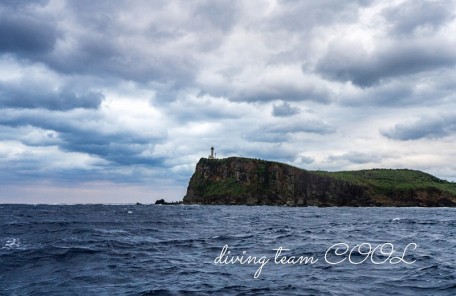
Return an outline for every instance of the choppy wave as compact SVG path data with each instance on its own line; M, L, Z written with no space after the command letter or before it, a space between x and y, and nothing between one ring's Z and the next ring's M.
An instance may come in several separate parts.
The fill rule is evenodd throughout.
M8 250L12 250L22 248L22 246L20 240L16 238L7 238L4 243L1 249Z
M455 209L388 208L299 208L220 206L160 206L123 204L114 205L1 205L0 210L0 295L11 295L265 295L456 295L456 222ZM387 242L401 248L412 242L420 246L406 258L416 262L410 265L343 264L339 265L324 264L325 251L332 245L341 242L354 245L366 242L376 245ZM278 246L290 250L285 254L320 258L315 265L266 265L259 278L253 278L257 266L236 264L226 265L213 264L225 244L232 254L273 258ZM362 253L354 252L354 260L362 260ZM377 254L375 259L379 261L385 257Z

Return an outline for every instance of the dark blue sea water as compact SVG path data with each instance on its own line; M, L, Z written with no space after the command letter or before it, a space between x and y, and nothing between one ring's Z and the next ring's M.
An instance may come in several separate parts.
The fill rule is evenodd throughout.
M456 209L438 208L312 208L220 206L95 205L0 205L0 295L456 295ZM368 259L360 264L349 263L348 259L334 266L325 261L325 253L335 243L344 243L351 247L368 242L374 247L383 243L389 243L397 250L396 255L402 255L402 251L409 243L417 243L416 249L410 248L403 257L406 262L375 264ZM231 255L269 258L258 277L253 277L261 264L219 264L213 263L226 244ZM276 264L274 259L280 246L285 249L278 258L306 256L318 259L314 264ZM358 253L355 249L350 258L355 263L361 262L368 250L366 243ZM328 262L334 262L345 257L328 252ZM377 263L388 258L377 253L372 256Z

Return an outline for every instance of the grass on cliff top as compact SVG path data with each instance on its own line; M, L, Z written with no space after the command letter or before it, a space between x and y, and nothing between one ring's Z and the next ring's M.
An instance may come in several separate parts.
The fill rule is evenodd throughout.
M392 190L398 190L405 191L413 189L424 189L435 188L456 195L456 183L450 182L420 171L407 169L373 169L369 170L349 171L332 172L322 171L307 171L310 173L314 173L322 176L326 176L360 185L372 187L381 192L388 192ZM223 159L208 160L214 162L220 162L237 160L244 161L254 161L260 164L267 163L288 166L290 165L277 162L249 158L237 157L230 157ZM220 190L220 188L215 188L214 192Z
M393 190L398 190L405 191L413 189L426 189L435 188L456 195L456 183L446 181L426 173L419 171L407 169L370 169L372 170L349 171L334 172L318 171L309 171L307 172L333 178L364 186L368 186L380 192L387 193ZM257 162L259 173L263 172L268 164L278 164L284 166L290 166L290 165L278 162L251 158L237 157L228 157L230 158L212 159L204 159L214 164L232 161L252 161ZM222 190L216 186L211 194ZM305 170L300 168L297 169Z
M402 190L434 188L451 193L456 195L456 183L449 182L438 178L429 174L420 171L405 169L373 169L369 170L351 171L332 172L316 171L317 174L336 178L342 180L361 185L368 185L380 191L384 192L392 190Z

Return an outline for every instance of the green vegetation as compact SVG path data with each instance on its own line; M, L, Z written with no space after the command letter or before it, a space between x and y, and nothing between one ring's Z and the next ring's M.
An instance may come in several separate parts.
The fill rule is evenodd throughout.
M202 158L198 164L195 172L190 181L188 190L184 202L190 203L217 204L257 204L286 205L359 206L456 206L456 183L446 181L420 171L405 169L377 169L353 171L330 172L322 171L308 171L285 164L257 159L231 157L223 159L210 159Z
M315 171L314 173L324 176L332 177L341 180L347 181L355 184L367 186L372 188L376 191L382 193L389 193L392 191L404 191L420 189L435 189L454 194L456 194L456 184L454 183L443 180L431 175L420 171L405 169L373 169L371 170L349 171L333 172Z
M229 178L222 181L218 181L208 182L204 188L204 195L207 196L212 196L223 195L229 192L234 195L241 195L246 191L246 187L241 185L241 184L234 179L233 178Z
M233 178L229 178L221 180L211 180L213 181L204 180L201 175L195 174L193 178L195 179L192 182L196 190L203 196L217 196L224 195L229 192L229 193L237 195L241 195L246 192L247 188Z
M331 178L362 186L369 190L372 194L379 194L389 196L399 193L405 193L414 190L436 191L447 192L456 196L456 183L445 181L426 173L419 171L407 169L372 169L370 170L348 171L333 172L321 171L307 171L308 173ZM269 188L267 183L259 184L254 182L250 184L243 183L238 181L233 177L218 179L206 180L201 176L196 173L194 183L195 187L202 196L217 196L229 194L236 196L253 193L268 192ZM238 157L231 157L223 159L201 159L201 162L211 171L215 171L222 166L234 162L251 162L255 172L259 177L263 176L266 180L270 172L270 168L275 165L306 171L283 163L254 159Z

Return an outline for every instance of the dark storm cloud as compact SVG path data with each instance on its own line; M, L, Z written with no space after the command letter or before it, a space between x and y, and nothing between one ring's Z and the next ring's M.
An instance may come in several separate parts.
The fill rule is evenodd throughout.
M91 112L85 112L74 115L67 114L64 112L44 112L40 110L35 111L21 112L14 110L6 110L4 109L0 118L0 125L15 127L33 126L45 130L57 132L59 141L60 139L59 147L64 151L84 153L97 156L113 163L113 165L131 165L138 164L148 166L159 166L163 164L163 159L158 157L143 156L142 153L165 139L165 135L146 136L132 131L119 128L115 130L105 131L97 124L106 120L98 114Z
M181 28L179 24L163 24L159 21L151 23L151 27L158 26L157 30L159 34L146 34L142 31L126 27L121 21L123 9L128 10L129 6L127 2L110 5L96 1L90 5L83 5L78 1L67 3L67 9L63 15L52 15L41 13L36 7L28 5L21 14L13 8L0 5L0 37L0 52L8 53L30 61L43 63L52 69L65 74L76 74L114 77L141 82L154 81L172 81L178 88L181 83L192 81L197 65L192 56L190 50L183 51L174 44L175 40L184 39L192 33L189 29ZM148 3L143 10L164 8L152 3ZM167 25L176 25L176 29L167 30ZM63 20L55 21L65 16L72 21ZM168 31L168 34L160 34Z
M301 109L300 108L296 106L292 106L287 102L282 102L282 104L278 105L273 105L273 109L272 114L277 117L285 117L295 115L300 113L301 111Z
M153 81L172 84L174 89L183 88L192 84L200 66L195 56L199 52L210 51L220 46L224 36L235 23L236 13L236 3L232 1L203 1L199 3L158 1L149 2L133 1L117 2L115 6L108 2L94 1L71 1L65 4L64 11L59 14L42 13L32 5L27 6L21 16L10 5L0 4L2 11L0 18L0 52L7 52L30 61L43 63L60 73L114 77L143 83ZM135 25L138 20L142 22L141 26Z
M52 157L47 157L38 159L32 154L29 155L25 155L20 159L8 163L9 170L0 170L0 178L4 184L21 184L39 182L52 180L53 184L70 184L74 185L80 182L101 182L105 181L112 182L116 184L140 184L156 182L156 175L166 176L170 173L156 166L153 170L146 167L127 167L125 170L123 167L96 161L89 167L85 168L50 168L49 164L56 160ZM61 196L63 202L66 196Z
M350 106L357 108L368 106L373 106L381 108L401 107L414 105L433 104L446 95L442 92L438 94L434 92L431 94L421 91L421 92L415 89L419 79L417 76L411 76L415 79L406 78L399 80L392 81L388 83L384 83L376 87L367 88L362 91L355 94L348 94L342 97L341 98L341 103Z
M87 37L87 39L81 40L73 47L71 52L58 52L51 56L42 58L42 61L53 69L65 74L71 74L92 75L100 77L111 77L143 83L151 81L155 81L164 83L169 82L173 83L173 88L180 88L184 85L193 81L194 71L197 67L195 62L192 57L183 55L162 55L151 52L150 55L142 55L133 51L129 52L128 48L122 49L107 39L105 44L102 41L108 37Z
M397 124L392 128L388 130L382 131L382 133L385 137L396 140L415 140L425 138L436 139L445 137L456 133L456 116L450 116L447 115L439 117L424 117L419 120L412 123L405 124L401 123Z
M450 68L440 69L431 72L415 74L396 78L372 87L364 88L357 88L352 92L348 92L340 96L339 103L355 108L361 108L372 107L384 109L395 108L399 107L403 108L419 106L424 106L431 108L441 105L453 100L456 89L454 82L454 70Z
M29 81L16 84L0 83L0 107L13 108L40 108L52 110L68 110L76 108L80 108L95 109L99 107L104 97L102 93L94 91L80 93L76 92L69 87L65 87L61 89L51 90L35 82Z
M115 43L109 37L100 34L99 36L88 36L78 41L70 51L57 52L50 56L44 57L40 60L59 73L68 74L93 75L99 77L111 77L143 83L151 81L155 81L163 83L171 82L173 88L180 88L184 85L193 81L194 71L197 67L194 60L191 56L167 54L161 54L151 51L146 55L129 49Z
M361 87L368 87L376 84L385 79L427 71L451 67L456 64L456 54L449 45L445 46L438 43L429 43L426 41L413 41L405 43L396 43L385 46L381 45L372 53L367 53L360 49L349 46L341 46L337 44L332 44L323 58L316 64L316 70L327 78L342 81L349 81Z
M10 14L9 11L0 11L0 52L6 52L20 54L26 57L32 57L50 52L53 49L59 34L55 26L46 19L40 19L33 16Z
M364 43L356 41L348 37L340 36L329 44L324 55L317 61L314 70L329 79L345 82L350 81L354 84L361 87L369 87L381 83L385 80L407 75L453 67L456 63L456 55L453 49L454 43L445 30L446 23L455 19L455 4L450 1L406 1L398 6L390 6L384 9L381 14L385 21L384 27L376 27L384 30L384 35L377 32L378 37L372 41L371 49L367 50Z
M253 82L243 86L224 86L213 88L207 88L203 84L201 94L209 94L213 96L219 96L226 97L233 102L245 102L249 103L266 102L279 100L288 101L310 101L323 104L327 104L331 102L333 96L331 92L324 86L306 83L305 81L300 85L296 83L269 81L262 81L260 84Z
M260 85L252 85L237 91L232 95L229 95L230 100L234 101L257 102L264 102L277 100L292 101L312 101L324 104L331 102L331 93L324 86L316 85L299 85L283 82L278 83L272 82L265 82Z

